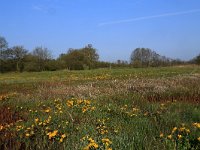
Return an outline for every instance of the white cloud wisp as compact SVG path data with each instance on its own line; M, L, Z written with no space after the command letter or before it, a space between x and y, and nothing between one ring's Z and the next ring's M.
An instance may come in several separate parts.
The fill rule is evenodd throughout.
M121 20L106 22L99 23L98 26L101 26L112 25L126 23L138 21L151 19L158 18L173 16L177 16L182 15L195 13L200 12L200 9L195 9L191 10L177 12L167 13L155 15L149 16L138 17L134 18Z

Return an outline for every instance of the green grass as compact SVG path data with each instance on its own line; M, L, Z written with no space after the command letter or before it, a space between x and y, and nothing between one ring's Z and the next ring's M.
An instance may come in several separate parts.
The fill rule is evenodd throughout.
M200 97L200 68L197 66L184 66L180 67L175 67L124 69L103 69L79 71L62 71L50 72L28 73L12 73L0 74L0 149L90 149L148 149L157 150L164 149L200 149L200 143L198 139L200 136L200 107L199 103ZM174 127L179 128L172 133Z

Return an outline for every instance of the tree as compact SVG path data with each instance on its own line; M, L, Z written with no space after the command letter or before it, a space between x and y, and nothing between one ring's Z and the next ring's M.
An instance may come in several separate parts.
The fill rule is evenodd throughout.
M83 52L82 54L79 50L75 50L69 49L70 50L66 53L68 54L61 54L59 58L60 60L64 61L67 69L74 70L83 70L84 68L84 57Z
M141 67L158 66L162 66L168 64L169 64L170 60L171 59L169 59L164 56L162 56L158 54L154 51L150 50L152 49L144 48L137 48L132 52L131 57L131 64L132 64L137 67Z
M192 59L191 62L196 64L200 65L200 53L199 55Z
M79 50L83 53L84 57L84 64L88 66L89 69L91 69L95 67L95 63L98 61L99 57L99 56L96 49L91 46L93 45L89 44L87 44L89 45Z
M32 53L35 58L36 58L36 62L38 67L38 71L44 71L45 69L45 63L52 58L51 55L50 51L46 48L40 47L36 47L33 51Z
M0 36L0 51L3 50L7 49L8 45L8 44L5 38Z
M90 43L89 45L83 48L79 49L74 49L70 48L67 53L68 54L61 54L58 60L61 61L65 62L67 68L71 70L75 70L90 69L95 68L95 64L96 65L99 58L99 56L95 48L94 49Z
M13 46L15 47L11 48L14 61L15 59L16 65L16 71L20 72L23 71L24 66L24 62L23 61L25 57L26 56L28 51L22 46Z
M199 66L200 64L200 56L199 54L196 58L196 62Z
M137 48L132 52L131 57L131 62L132 64L136 63L141 65L142 67L145 66L149 66L151 60L153 59L151 55L152 55L153 52L149 49L147 48Z
M0 72L4 72L10 69L10 62L9 64L10 60L9 62L8 57L10 57L9 53L11 52L7 50L8 48L8 44L5 38L0 36Z

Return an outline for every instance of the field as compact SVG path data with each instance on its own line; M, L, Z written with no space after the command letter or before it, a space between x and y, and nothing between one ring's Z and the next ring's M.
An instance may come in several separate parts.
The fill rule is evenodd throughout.
M69 70L50 72L28 73L12 73L0 74L0 149L71 149L82 149L86 150L93 149L139 150L142 149L152 150L191 149L200 149L200 67L196 66L179 66L175 67L118 69L103 69L79 71L67 71Z

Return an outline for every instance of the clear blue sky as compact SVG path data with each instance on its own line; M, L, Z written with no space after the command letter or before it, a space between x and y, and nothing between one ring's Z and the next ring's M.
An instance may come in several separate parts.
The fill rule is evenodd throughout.
M0 0L0 35L5 37L9 43L9 46L21 45L30 50L37 46L43 46L49 48L55 57L62 53L66 52L70 48L80 48L90 43L97 49L101 60L114 61L118 59L129 60L131 52L138 47L145 47L150 48L163 55L174 58L189 59L200 53L200 0Z

